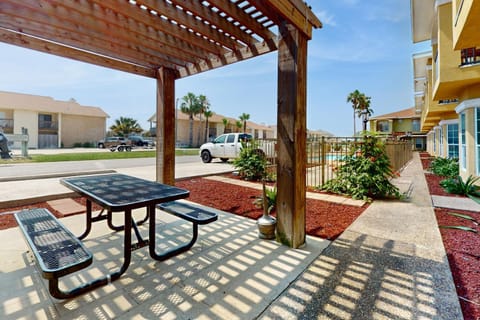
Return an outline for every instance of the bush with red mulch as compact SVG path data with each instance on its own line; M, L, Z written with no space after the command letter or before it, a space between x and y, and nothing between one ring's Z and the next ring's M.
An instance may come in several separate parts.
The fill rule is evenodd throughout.
M196 178L178 181L175 185L190 191L189 200L194 202L253 219L258 219L263 213L262 209L254 205L254 200L262 195L261 190L211 180L202 178ZM319 200L307 199L306 204L306 218L307 234L331 240L336 239L369 205L367 204L361 207L337 204Z
M459 299L463 314L465 320L476 320L480 319L480 234L456 229L444 228L440 228L440 231ZM453 216L449 213L458 213L468 215L480 222L480 213L476 212L460 210L455 210L443 208L436 208L434 209L439 226L463 226L475 229L480 232L479 226L471 221ZM425 176L430 194L434 195L454 197L465 197L458 195L448 193L438 184L446 177L440 177L430 173L425 173ZM425 169L429 167L431 159L422 159L422 164Z

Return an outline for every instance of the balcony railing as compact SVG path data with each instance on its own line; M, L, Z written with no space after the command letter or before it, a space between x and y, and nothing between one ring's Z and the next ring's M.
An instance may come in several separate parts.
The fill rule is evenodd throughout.
M56 121L46 121L40 120L38 124L39 126L39 130L54 131L58 130L58 122Z
M480 63L480 48L467 48L461 50L461 66L477 64Z

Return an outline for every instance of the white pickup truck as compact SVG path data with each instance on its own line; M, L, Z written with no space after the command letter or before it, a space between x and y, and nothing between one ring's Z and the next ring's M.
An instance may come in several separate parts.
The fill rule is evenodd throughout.
M253 139L251 135L247 133L224 133L211 142L204 143L200 147L200 156L204 163L210 163L213 158L219 158L224 162L228 161L228 159L234 159L238 157L242 148L242 142L249 142ZM272 156L275 152L273 142L269 142L268 145L261 143L258 148L260 153L268 157Z

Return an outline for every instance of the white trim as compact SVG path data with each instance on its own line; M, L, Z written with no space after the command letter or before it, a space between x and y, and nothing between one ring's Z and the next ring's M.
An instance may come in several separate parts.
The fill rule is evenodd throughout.
M459 122L459 120L457 119L449 119L447 120L441 120L439 123L440 126L451 124L458 124Z
M478 137L477 133L479 129L478 125L478 121L479 119L477 118L478 108L475 108L474 117L474 122L475 126L474 137L475 137L474 141L475 159L474 158L475 166L475 174L478 175L480 170L478 160L479 154L478 149L480 142L478 139Z
M431 57L432 54L432 50L423 52L415 53L412 55L413 60L414 59L418 59L427 57Z
M420 76L422 77L418 77L414 78L414 81L425 81L427 78L424 76Z
M476 107L480 107L480 98L475 98L477 99L471 99L462 101L455 109L456 113L459 114L468 109Z
M414 96L418 97L423 96L425 95L425 91L416 91L418 92L414 92Z
M428 65L425 67L427 71L428 69L429 71L432 70L432 65L430 65L432 64Z
M433 128L434 132L436 130L441 130L441 127L438 125Z
M437 10L439 6L450 3L453 1L451 0L436 0L435 3L435 10Z

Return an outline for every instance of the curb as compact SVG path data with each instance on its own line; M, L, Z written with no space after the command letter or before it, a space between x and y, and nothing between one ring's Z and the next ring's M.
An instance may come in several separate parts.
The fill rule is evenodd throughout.
M102 174L111 173L115 173L118 171L110 169L108 170L97 170L93 171L73 172L67 172L55 174L49 174L30 176L24 176L10 177L0 178L0 182L22 181L25 180L34 180L45 179L65 177L71 176L86 175Z

